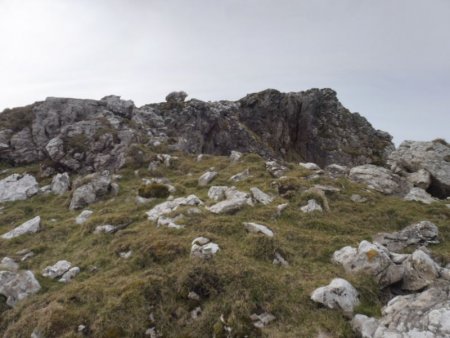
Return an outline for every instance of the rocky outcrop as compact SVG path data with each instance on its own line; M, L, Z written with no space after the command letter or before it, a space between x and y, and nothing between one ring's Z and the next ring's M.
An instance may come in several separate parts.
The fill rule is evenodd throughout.
M369 164L354 167L350 170L349 177L352 180L356 182L366 184L370 188L387 195L405 195L409 190L408 182L403 178L395 174L388 169L382 167Z
M38 193L39 189L38 184L36 180L33 176L27 174L23 175L18 174L14 174L0 180L0 203L9 201L24 200Z
M368 338L400 337L409 338L421 337L428 338L442 338L450 336L450 287L448 284L438 287L433 287L420 293L394 297L382 310L382 316L380 319L370 318L364 315L356 315L352 321L352 327L361 337Z
M267 158L279 158L314 162L322 166L333 163L349 165L383 162L392 148L391 137L386 133L376 130L359 114L349 112L338 100L334 91L330 89L312 89L307 91L295 93L282 93L275 90L270 90L248 95L238 101L203 102L195 99L185 101L187 94L183 92L175 92L167 95L167 102L135 107L132 101L122 100L117 96L108 96L100 100L85 100L65 98L50 98L27 107L4 111L0 120L0 159L15 164L31 163L44 160L50 166L58 171L78 171L89 172L107 169L119 169L126 161L133 144L145 143L154 146L166 143L174 149L197 154L230 155L230 151L256 153Z
M419 187L427 190L432 195L439 198L445 198L450 196L450 145L442 140L434 140L436 141L428 142L404 141L399 147L389 155L388 163L393 171L409 178ZM429 173L429 178L426 174Z

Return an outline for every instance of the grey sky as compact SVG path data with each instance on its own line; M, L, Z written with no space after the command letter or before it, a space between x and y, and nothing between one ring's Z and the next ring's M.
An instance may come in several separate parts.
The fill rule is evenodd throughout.
M162 101L167 93L173 90L185 90L192 97L204 100L237 99L248 93L270 88L286 91L298 91L314 87L330 87L336 90L342 103L351 110L360 112L377 128L391 132L397 143L405 139L427 140L439 137L450 139L450 0L172 0L0 0L0 109L28 104L49 96L62 96L98 99L109 94L117 94L140 105Z

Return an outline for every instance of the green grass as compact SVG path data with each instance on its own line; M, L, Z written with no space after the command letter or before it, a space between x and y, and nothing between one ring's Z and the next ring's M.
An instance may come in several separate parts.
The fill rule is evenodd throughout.
M19 258L16 253L26 247L37 254L31 259L21 264L21 268L33 270L43 287L39 293L29 297L12 309L0 305L0 335L4 337L29 337L34 328L39 328L46 337L77 337L76 329L79 324L88 325L93 337L142 337L147 328L154 326L166 337L211 337L214 331L217 337L223 336L223 325L219 319L222 314L237 337L314 337L320 329L338 337L353 337L348 322L338 311L326 309L310 301L309 295L316 288L327 284L335 277L345 277L360 291L361 297L360 313L378 316L380 312L379 290L374 281L367 277L346 275L342 268L329 262L332 253L343 246L355 245L381 231L396 231L414 222L429 220L437 224L441 234L441 244L432 247L433 252L444 262L450 262L450 210L441 202L428 206L367 191L364 186L341 179L334 181L325 177L313 182L306 180L307 172L296 165L290 165L287 175L296 183L296 189L289 197L289 205L280 217L276 217L276 205L288 201L278 196L274 180L266 171L264 162L258 155L245 155L240 162L233 164L225 157L207 156L198 163L195 156L176 154L179 158L171 168L163 168L160 173L171 180L177 190L175 197L195 194L208 205L214 204L207 198L208 187L198 187L197 178L212 166L219 173L213 185L232 185L228 178L249 167L252 178L233 184L239 189L245 191L254 186L277 197L269 206L246 207L234 215L215 215L204 210L200 215L185 216L183 223L187 227L179 230L158 227L146 219L145 212L165 199L157 199L146 205L136 205L135 198L144 178L153 177L143 166L138 177L134 174L135 167L121 170L120 191L116 197L110 196L90 206L95 213L86 224L76 225L74 219L80 213L68 210L70 193L60 196L36 196L28 200L4 204L5 208L0 214L0 234L37 215L42 217L42 232L0 242L0 258L6 256ZM331 212L304 214L298 209L312 196L303 192L315 183L328 184L341 188L341 192L326 195ZM70 283L66 285L41 277L41 270L61 259L66 259L81 268L81 273ZM206 236L220 245L220 251L212 260L202 261L190 258L190 243L197 236ZM242 224L246 221L260 222L274 230L275 238L269 239L247 233ZM258 331L252 327L249 316L257 311L268 311L278 318L266 328ZM120 225L130 222L128 227L114 234L92 234L94 226L106 224ZM272 264L274 251L280 252L290 265L284 268ZM190 319L190 311L200 305L204 314L195 322ZM349 198L355 192L369 199L365 204L353 203ZM201 296L199 303L187 298L188 291L195 291ZM120 259L119 252L133 250L132 258ZM148 318L152 312L156 323ZM10 172L24 170L13 167Z

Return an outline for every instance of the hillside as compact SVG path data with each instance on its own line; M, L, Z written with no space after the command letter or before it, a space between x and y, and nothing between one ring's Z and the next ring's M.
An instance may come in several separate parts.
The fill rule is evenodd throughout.
M0 337L293 337L356 337L361 330L351 319L356 313L385 320L390 315L381 310L397 295L420 295L432 289L448 290L450 257L449 146L444 140L422 143L405 143L394 152L389 136L372 128L364 118L352 114L336 102L333 92L312 90L298 95L268 91L244 97L239 104L173 101L137 108L130 102L113 98L109 101L51 99L23 108L10 110L0 114L0 259ZM345 307L339 298L312 301L311 293L338 277L347 280L357 291L358 302ZM443 322L450 311L449 298L439 297L445 304L426 308L436 310L443 321L430 329L405 314L411 331L422 329L443 337L448 332ZM18 236L6 233L39 216L39 223ZM334 253L347 246L359 247L359 260L351 261L357 252L349 251L340 259ZM330 121L332 115L336 121L315 135L318 121ZM329 104L315 97L332 96L336 112L330 114ZM288 122L292 111L300 112L298 126ZM361 241L379 241L361 254ZM413 224L413 231L388 236L376 234L397 232ZM414 266L415 254L425 256L426 265ZM51 267L62 259L71 263L67 266ZM325 138L340 148L328 149ZM240 111L238 115L227 113L228 109ZM267 101L278 104L269 109Z

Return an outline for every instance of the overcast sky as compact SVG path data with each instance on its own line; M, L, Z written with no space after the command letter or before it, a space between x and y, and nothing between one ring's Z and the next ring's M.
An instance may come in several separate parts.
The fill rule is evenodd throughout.
M330 87L337 91L340 101L352 111L361 112L375 127L392 133L397 144L405 139L427 140L439 137L450 139L450 0L160 0L0 0L0 109L28 104L52 96L99 98L113 93L132 100L138 105L162 101L167 93L174 90L185 90L192 97L204 100L237 99L249 93L271 88L283 91L299 91L314 87Z

